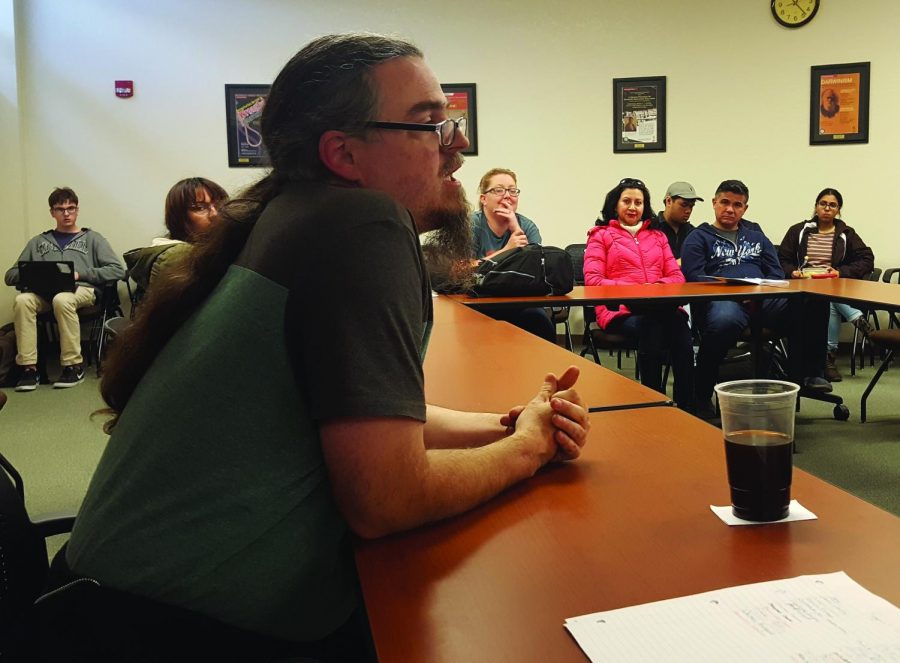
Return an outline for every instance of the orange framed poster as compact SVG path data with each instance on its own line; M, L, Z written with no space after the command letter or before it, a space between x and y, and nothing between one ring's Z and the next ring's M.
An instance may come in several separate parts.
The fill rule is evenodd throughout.
M870 62L846 64L811 66L810 127L810 145L849 143L868 143L869 127L868 119L869 109Z

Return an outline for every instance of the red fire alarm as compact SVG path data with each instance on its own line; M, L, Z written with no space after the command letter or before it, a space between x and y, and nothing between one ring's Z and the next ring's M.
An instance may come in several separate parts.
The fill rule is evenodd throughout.
M115 93L117 97L124 98L129 98L133 96L134 85L132 80L115 80Z

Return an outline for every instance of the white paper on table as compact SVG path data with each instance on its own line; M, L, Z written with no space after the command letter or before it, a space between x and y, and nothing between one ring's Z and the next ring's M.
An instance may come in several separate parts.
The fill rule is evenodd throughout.
M789 516L779 520L766 522L749 521L734 516L730 505L726 506L716 506L710 505L711 511L724 522L730 526L741 525L763 525L796 521L809 520L817 519L816 515L801 505L795 500L791 500L789 504Z
M784 662L837 661L900 661L900 609L859 585L842 571L746 585L567 619L565 626L591 661L667 662L674 661Z

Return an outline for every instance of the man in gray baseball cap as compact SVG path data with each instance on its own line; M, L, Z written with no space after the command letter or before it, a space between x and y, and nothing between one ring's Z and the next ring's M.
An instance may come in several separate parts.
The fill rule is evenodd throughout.
M696 200L703 201L691 184L681 181L671 183L666 192L664 201L665 207L658 215L655 226L667 236L669 244L676 259L680 265L681 259L681 248L685 239L694 228L689 222Z

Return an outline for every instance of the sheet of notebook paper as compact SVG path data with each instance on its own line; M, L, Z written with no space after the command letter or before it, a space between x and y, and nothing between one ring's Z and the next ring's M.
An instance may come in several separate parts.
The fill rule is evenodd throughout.
M829 661L900 661L900 609L862 587L842 571L742 586L567 619L565 625L591 661L691 661L708 660L790 662Z

